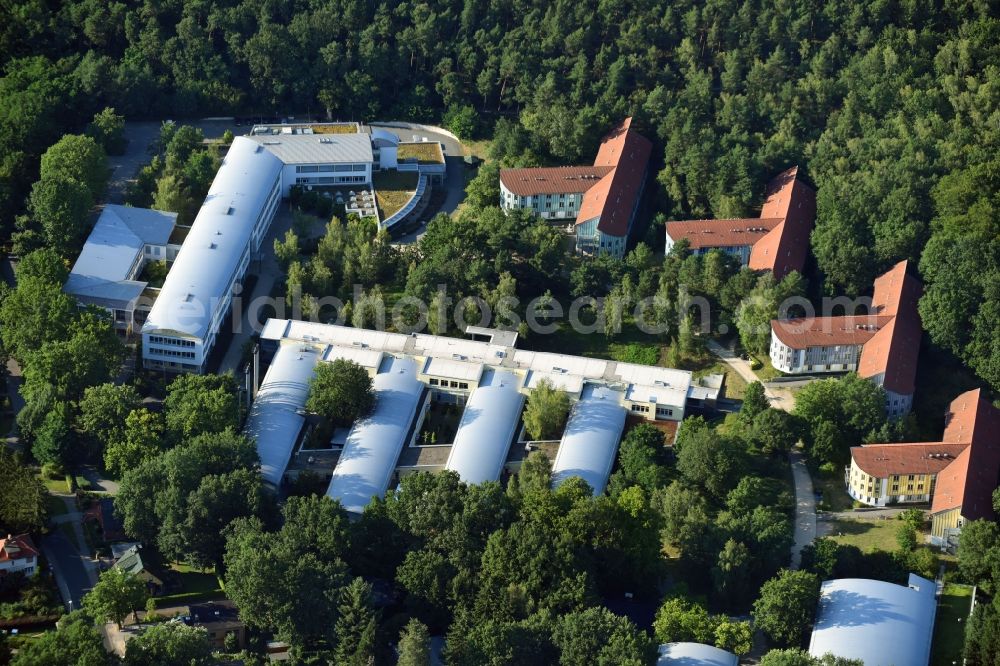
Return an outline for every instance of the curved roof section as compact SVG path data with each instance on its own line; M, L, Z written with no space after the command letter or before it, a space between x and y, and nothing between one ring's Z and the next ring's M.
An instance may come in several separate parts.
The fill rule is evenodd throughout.
M462 480L470 484L498 480L518 424L524 397L518 391L522 379L515 373L499 370L487 370L479 386L472 392L464 410L445 469L456 471Z
M282 164L279 159L246 137L236 137L182 246L143 327L143 333L160 330L201 338L206 337L215 308L228 288L266 202L281 174Z
M309 382L323 350L299 343L287 344L279 346L254 401L244 430L247 436L255 440L261 463L261 471L264 481L276 487L280 484L299 434L304 423L304 416L299 413L305 405L309 391Z
M603 494L613 464L626 418L626 410L621 405L622 394L606 387L588 385L583 392L583 397L574 406L565 429L552 470L553 485L557 486L575 475L583 479L592 487L594 495Z
M384 360L380 372L375 377L373 383L376 396L376 406L371 415L355 423L350 432L332 476L327 495L340 501L348 512L361 513L373 496L384 496L418 407L424 386L417 378L417 363L413 359L390 357Z
M713 646L690 642L679 642L659 645L657 666L737 666L738 660L736 655L725 650Z
M397 146L400 141L399 137L395 134L385 129L372 128L371 133L371 140L373 144L377 143L379 147L383 147L383 143L388 146Z
M830 653L839 657L862 660L866 666L891 666L895 664L928 665L936 608L935 583L910 573L907 586L866 579L842 579L823 582L815 627L810 642L809 653L815 657Z

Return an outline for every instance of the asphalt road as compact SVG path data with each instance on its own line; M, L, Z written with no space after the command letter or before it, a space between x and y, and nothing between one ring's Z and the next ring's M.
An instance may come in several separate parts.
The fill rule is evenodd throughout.
M42 538L42 549L55 574L57 584L68 609L81 609L82 598L92 586L85 564L74 546L60 529L54 529L50 534Z

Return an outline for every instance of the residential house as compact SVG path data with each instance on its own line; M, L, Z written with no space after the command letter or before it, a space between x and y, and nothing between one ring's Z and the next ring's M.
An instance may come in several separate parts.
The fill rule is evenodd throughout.
M500 169L501 207L505 210L528 209L546 220L575 220L576 250L585 254L610 254L617 257L624 256L628 241L634 230L636 217L644 190L652 144L632 127L632 118L628 117L603 137L593 165L543 168Z
M8 534L6 538L0 539L0 576L16 573L20 573L26 576L31 576L37 571L39 552L29 534L14 535Z
M231 634L235 636L237 649L242 649L246 647L247 632L245 623L240 620L238 610L233 602L226 600L220 600L190 605L187 613L182 620L190 626L204 628L213 649L221 651L226 649L225 641L227 636Z
M113 566L137 577L145 583L150 593L157 594L162 590L164 585L162 577L144 562L141 552L141 546L136 545L130 548L116 560Z
M957 535L965 521L981 518L995 519L991 498L1000 478L1000 412L983 398L980 389L961 394L952 402L945 417L946 426L941 442L874 444L853 447L846 480L849 494L858 501L873 506L883 506L899 503L931 503L932 538L940 544Z
M798 175L798 167L793 167L773 178L767 185L764 203L758 218L714 219L668 222L666 226L666 249L668 253L677 241L686 239L692 252L697 255L716 249L736 257L741 264L755 270L772 272L779 280L792 271L802 272L809 247L809 237L814 223L816 211L816 192Z
M890 418L898 418L909 412L912 405L919 348L922 332L917 306L922 287L920 281L908 273L908 262L904 260L875 280L872 302L868 314L771 320L772 335L769 355L773 366L782 372L792 374L857 371L859 375L881 385L886 392L886 411Z

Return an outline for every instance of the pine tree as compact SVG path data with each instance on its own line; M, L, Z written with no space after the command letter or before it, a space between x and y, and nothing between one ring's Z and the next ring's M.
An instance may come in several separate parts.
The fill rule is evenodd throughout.
M337 641L334 663L344 666L366 666L373 663L375 635L377 624L376 614L370 604L371 586L360 577L354 579L341 593L341 602L338 608L339 617L335 626Z
M407 624L400 636L398 647L399 656L397 666L430 666L430 639L427 626L414 617Z

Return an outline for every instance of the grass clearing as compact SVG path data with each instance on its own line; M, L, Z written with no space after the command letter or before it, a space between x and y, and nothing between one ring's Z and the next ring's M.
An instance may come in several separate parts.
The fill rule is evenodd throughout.
M176 605L221 598L225 596L224 590L214 570L205 571L182 563L175 563L170 566L170 573L179 584L179 588L176 593L155 598L157 608L167 607Z
M405 143L400 143L397 149L397 162L403 162L410 159L416 159L418 163L435 164L444 164L444 157L440 145L436 142L429 141L427 142Z
M67 514L69 511L64 501L60 498L50 494L45 497L46 508L50 518Z
M373 186L375 190L376 203L378 207L380 215L383 220L390 217L404 207L412 197L416 189L419 174L412 172L387 171L373 173Z
M825 474L817 470L809 469L815 493L821 493L822 498L817 505L818 510L838 512L843 511L850 511L853 507L853 500L847 492L842 475L836 474Z
M783 373L774 368L769 357L765 355L766 356L753 356L762 366L754 372L762 382L766 382L778 377L783 376Z
M972 601L972 586L949 583L944 586L938 605L932 642L931 665L936 666L949 666L956 663L961 663L965 640L965 631Z
M878 549L886 551L893 551L897 549L896 532L901 521L890 519L880 520L841 519L827 522L828 530L827 537L840 544L856 546L863 552L868 553Z
M67 482L64 478L51 479L39 474L38 477L39 479L50 493L65 494L72 492L72 490Z

